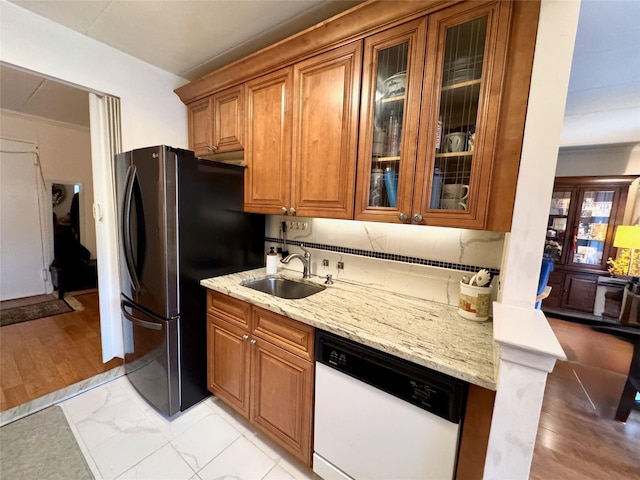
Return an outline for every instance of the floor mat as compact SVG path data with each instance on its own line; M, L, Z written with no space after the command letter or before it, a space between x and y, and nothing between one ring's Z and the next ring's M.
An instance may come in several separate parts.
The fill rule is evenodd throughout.
M38 479L59 480L92 480L94 477L78 445L62 410L59 406L53 406L0 428L0 461L2 478L17 480Z
M75 310L64 300L54 299L34 304L21 306L0 310L0 326L4 326L45 317L47 317L70 312Z

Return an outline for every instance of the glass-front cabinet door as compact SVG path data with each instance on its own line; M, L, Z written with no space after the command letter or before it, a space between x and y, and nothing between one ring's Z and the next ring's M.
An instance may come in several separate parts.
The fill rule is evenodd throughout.
M602 269L606 268L606 262L609 253L608 242L612 242L613 226L612 214L615 214L613 201L617 201L617 189L580 189L578 198L576 199L580 206L576 213L576 218L574 222L573 239L567 264Z
M420 90L423 70L426 30L426 19L419 19L370 37L365 40L361 117L361 127L359 139L358 180L356 196L356 219L397 222L400 216L407 220L411 207L414 178L420 105Z
M503 76L506 41L500 40L499 25L508 18L509 4L499 2L480 5L472 9L462 4L432 15L429 20L427 46L427 67L423 92L423 114L421 121L419 156L416 183L422 190L416 190L412 222L447 226L482 227L490 194L489 189L499 113L499 93Z
M575 195L575 190L568 189L566 190L557 190L553 192L551 200L544 252L544 256L558 262L563 262L566 257L567 244L571 231L571 224L570 213L572 205L572 199ZM569 237L566 233L569 232Z
M487 23L487 17L483 16L465 23L448 28L445 37L444 66L435 143L435 151L432 184L432 193L429 204L429 209L466 210L475 146L475 135L483 69L484 51Z

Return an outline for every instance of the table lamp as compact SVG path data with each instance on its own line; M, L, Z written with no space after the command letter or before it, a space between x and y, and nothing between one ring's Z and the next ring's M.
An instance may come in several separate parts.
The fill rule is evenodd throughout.
M614 239L613 246L617 248L627 248L631 250L627 275L630 275L631 268L633 264L634 255L635 249L640 249L640 225L636 226L618 226L616 230Z

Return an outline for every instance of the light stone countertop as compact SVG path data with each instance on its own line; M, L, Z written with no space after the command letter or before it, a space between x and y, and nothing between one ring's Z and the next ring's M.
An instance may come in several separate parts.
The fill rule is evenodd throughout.
M283 299L242 286L243 281L266 276L266 268L253 270L201 280L201 285L323 330L327 331L485 388L496 390L496 376L494 364L493 322L475 322L459 317L457 307L433 302L369 287L365 285L336 280L323 291L302 299ZM277 276L302 281L300 273L280 268ZM324 284L324 277L313 277L309 282Z

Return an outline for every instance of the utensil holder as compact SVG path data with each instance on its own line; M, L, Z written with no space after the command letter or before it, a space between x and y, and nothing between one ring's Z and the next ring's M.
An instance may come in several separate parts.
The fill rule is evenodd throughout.
M486 321L489 316L492 294L492 287L482 287L474 286L460 282L460 292L458 313L463 317L470 320L481 322Z

